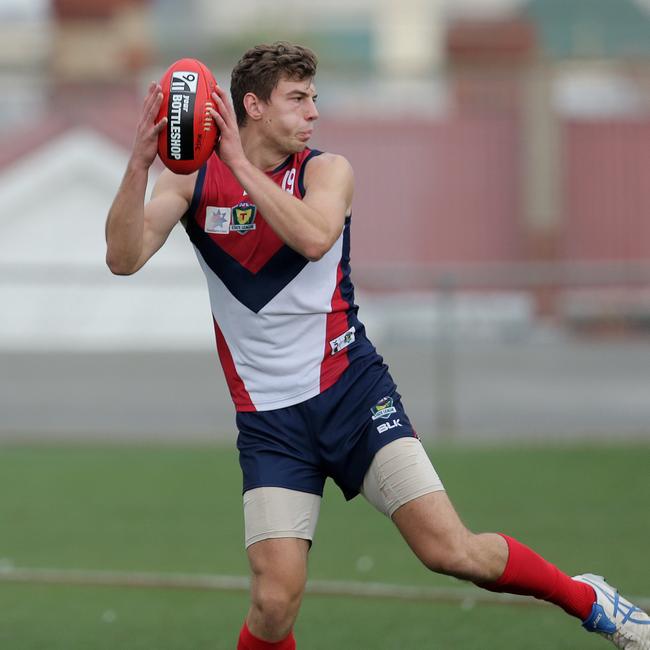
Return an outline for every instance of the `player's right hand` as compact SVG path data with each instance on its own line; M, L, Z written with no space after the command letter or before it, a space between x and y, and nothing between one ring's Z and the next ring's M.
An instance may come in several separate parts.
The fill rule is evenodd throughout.
M151 166L157 154L158 146L158 136L167 123L167 117L163 117L157 124L156 120L163 98L162 88L158 83L152 82L149 87L144 102L137 128L132 152L130 164L139 167L147 169Z

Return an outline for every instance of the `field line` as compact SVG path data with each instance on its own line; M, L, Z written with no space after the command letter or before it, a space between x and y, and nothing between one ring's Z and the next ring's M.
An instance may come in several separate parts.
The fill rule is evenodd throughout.
M249 577L208 574L199 574L151 572L109 571L67 569L0 567L0 583L13 583L100 586L108 586L124 588L143 588L248 592L250 584ZM469 608L481 603L529 606L545 606L544 601L508 594L499 594L470 587L440 587L412 586L383 583L348 581L309 580L306 589L307 594L418 601L447 602ZM650 611L650 597L629 597L638 606Z

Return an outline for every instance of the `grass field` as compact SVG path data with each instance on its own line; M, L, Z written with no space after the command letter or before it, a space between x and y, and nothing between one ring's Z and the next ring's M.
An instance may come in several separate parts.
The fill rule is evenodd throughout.
M0 575L3 566L90 570L247 575L243 548L239 467L233 450L216 447L71 446L0 446ZM640 446L433 448L430 453L465 522L475 530L503 530L530 544L568 572L601 571L627 594L650 596L650 572L647 568L647 541L650 537L650 471L650 445ZM11 583L0 579L0 647L4 650L124 650L231 650L248 605L245 592ZM550 607L521 607L499 604L412 602L390 599L308 595L295 631L302 650L424 650L466 648L584 649L606 647L600 639L589 637L572 619ZM462 587L457 581L428 573L414 559L391 524L359 498L347 504L332 485L323 504L317 537L309 562L312 579L392 583L399 585Z

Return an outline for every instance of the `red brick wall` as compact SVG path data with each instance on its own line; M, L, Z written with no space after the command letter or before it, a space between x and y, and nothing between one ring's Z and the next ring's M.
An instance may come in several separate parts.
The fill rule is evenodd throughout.
M353 260L358 263L397 262L479 262L520 260L524 252L524 240L520 215L520 188L517 126L510 120L494 118L482 119L466 118L443 122L408 121L324 122L318 125L315 146L346 155L355 169L356 189L353 211Z
M569 122L564 128L564 215L560 241L561 254L564 258L581 260L638 259L650 257L650 121L601 122Z

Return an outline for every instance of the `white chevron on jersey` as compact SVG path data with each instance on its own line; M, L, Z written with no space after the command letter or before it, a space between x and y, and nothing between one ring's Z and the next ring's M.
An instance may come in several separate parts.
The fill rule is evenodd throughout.
M321 393L321 368L325 351L330 346L326 334L327 315L332 311L332 297L336 288L338 270L342 255L343 239L342 233L331 249L318 261L310 263L257 313L250 310L232 295L221 280L205 262L195 245L195 251L207 279L213 315L222 333L239 377L242 381L256 410L262 411L280 408L301 402ZM345 329L336 335L344 335Z

